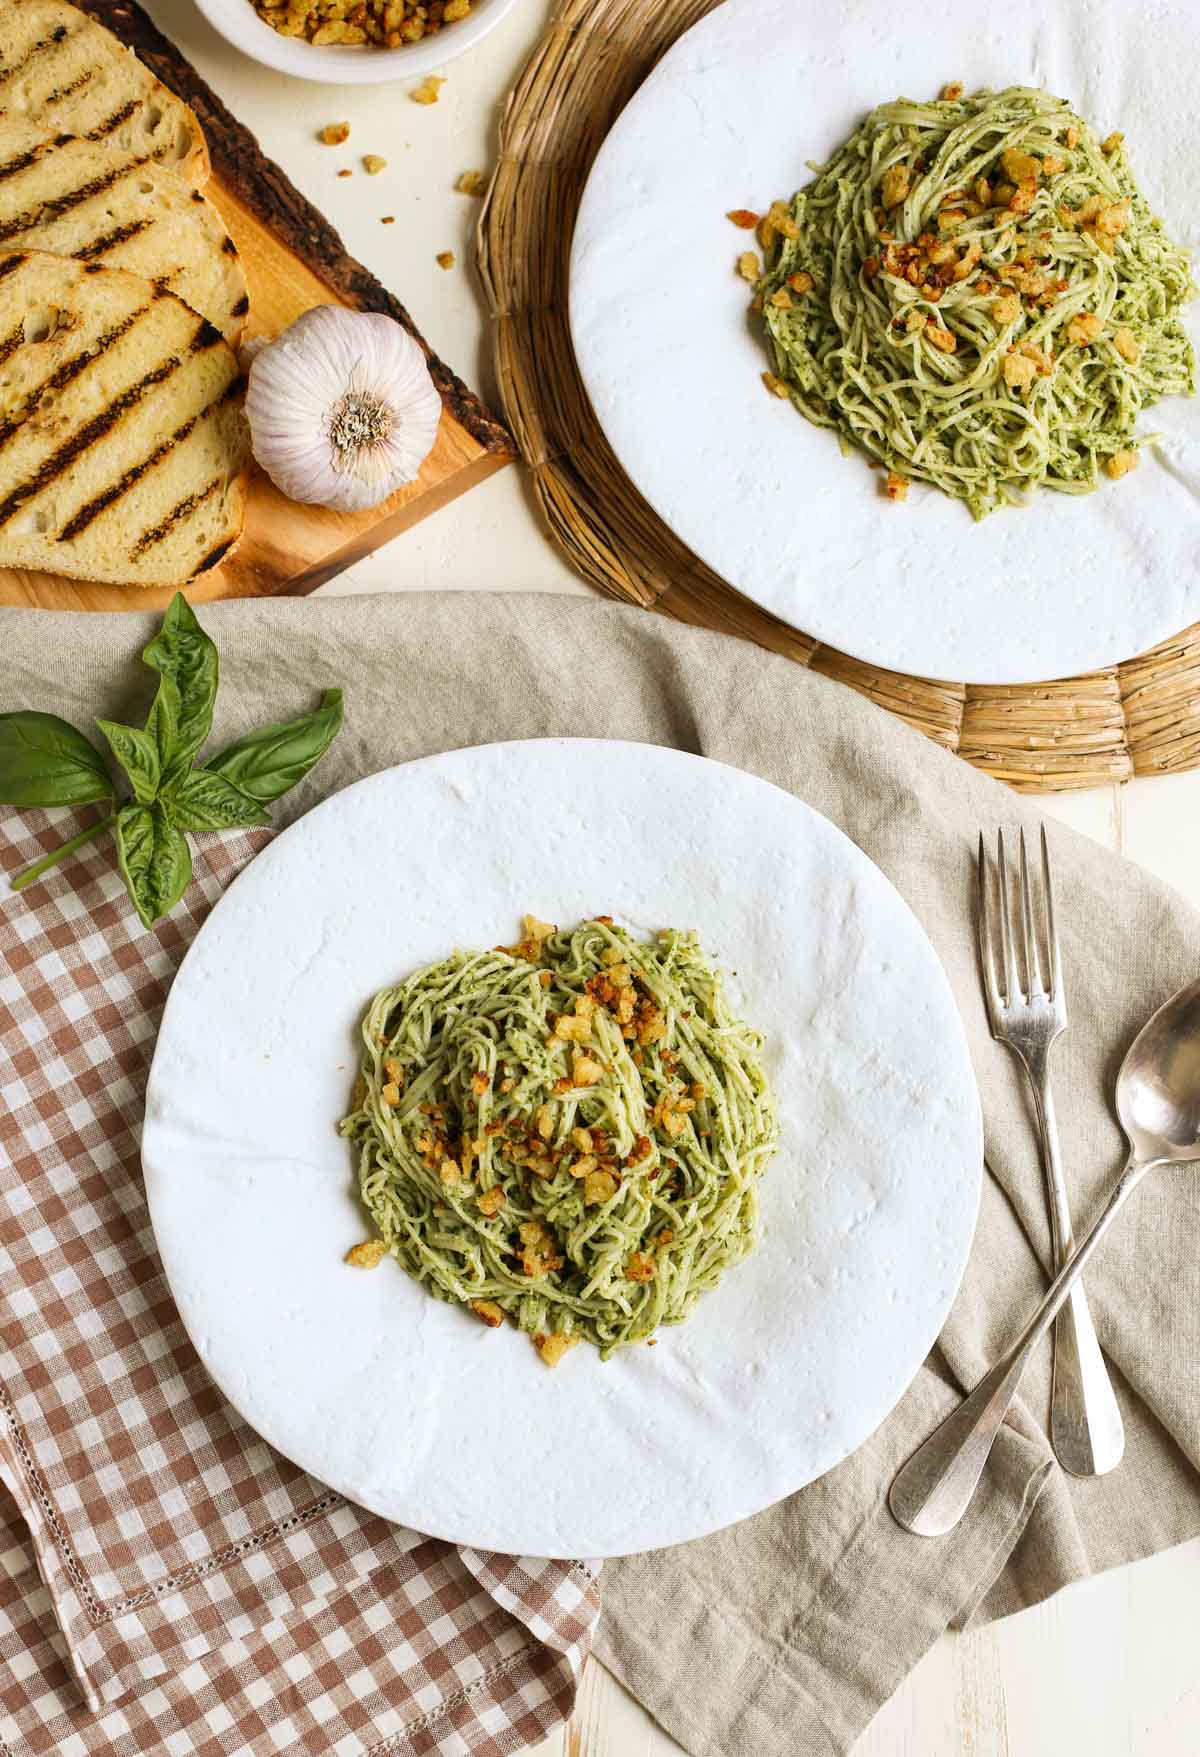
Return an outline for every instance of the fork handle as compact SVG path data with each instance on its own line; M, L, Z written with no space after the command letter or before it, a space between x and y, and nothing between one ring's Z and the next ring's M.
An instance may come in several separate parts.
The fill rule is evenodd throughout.
M959 1404L896 1474L889 1493L889 1507L900 1525L918 1536L942 1536L954 1528L967 1510L997 1434L1003 1424L1030 1355L1046 1333L1126 1199L1151 1165L1131 1157L1097 1220L1072 1257L1054 1279L1043 1300L1007 1353L988 1371L965 1400Z
M1061 1466L1071 1474L1082 1477L1103 1475L1120 1463L1125 1443L1123 1420L1096 1334L1083 1283L1078 1281L1054 1321L1050 1438ZM1067 1193L1060 1153L1056 1118L1048 1070L1048 1056L1026 1063L1038 1121L1048 1196L1055 1273L1062 1269L1075 1250Z

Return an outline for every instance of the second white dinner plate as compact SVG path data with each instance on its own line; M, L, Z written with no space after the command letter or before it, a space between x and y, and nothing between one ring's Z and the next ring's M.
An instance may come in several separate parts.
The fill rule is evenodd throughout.
M836 433L815 427L761 385L768 358L734 262L756 240L727 221L729 209L765 210L773 199L791 197L876 106L901 96L930 100L952 79L971 89L1031 83L1068 99L1103 135L1121 129L1139 185L1175 240L1200 248L1200 153L1192 124L1200 99L1195 5L1112 5L1106 0L1014 0L989 10L951 0L926 0L906 14L889 0L801 6L794 0L726 0L673 46L621 114L596 159L577 219L570 284L572 338L588 396L624 468L664 521L712 568L751 599L822 641L871 663L936 678L1012 683L1070 675L1130 658L1200 618L1200 399L1166 399L1144 415L1141 431L1162 433L1136 474L1081 498L1042 491L1028 508L998 511L976 525L964 504L916 484L904 504L889 503L860 455L842 457ZM1194 301L1185 320L1200 335L1200 310Z
M904 1392L941 1327L965 1266L981 1185L981 1120L964 1038L944 972L913 915L879 871L835 827L782 790L726 766L660 747L594 741L534 741L464 750L386 771L339 793L279 836L222 898L186 957L169 997L149 1083L143 1157L154 1229L174 1298L205 1365L238 1411L287 1457L371 1510L433 1535L517 1554L605 1556L677 1543L755 1513L829 1469L869 1436ZM551 1372L512 1326L492 1331L416 1286L390 1258L370 1273L344 1265L345 1251L367 1233L355 1190L352 1148L336 1134L356 1071L360 1014L375 990L455 948L511 941L526 910L563 925L603 912L640 931L689 927L728 972L735 1000L762 1033L782 1121L781 1149L761 1182L762 1242L682 1324L605 1362L584 1345Z

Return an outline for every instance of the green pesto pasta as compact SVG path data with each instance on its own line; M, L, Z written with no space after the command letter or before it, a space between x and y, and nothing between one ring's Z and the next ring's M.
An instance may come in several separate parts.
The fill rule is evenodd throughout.
M517 947L457 952L375 995L362 1022L363 1054L352 1110L339 1127L358 1149L358 1189L378 1242L360 1262L387 1253L438 1298L469 1307L489 1324L508 1318L531 1337L549 1365L574 1341L589 1340L605 1359L625 1344L648 1340L660 1325L677 1323L756 1242L756 1184L778 1143L775 1109L760 1059L762 1039L732 1012L722 982L690 934L670 930L644 941L602 917L562 933L526 917L526 937Z
M1065 102L1040 90L1015 87L926 103L902 100L878 107L805 188L767 217L765 272L757 287L774 370L768 381L809 419L886 465L894 499L915 479L966 502L974 517L1027 500L1040 487L1078 495L1097 488L1101 471L1118 478L1137 463L1139 415L1164 396L1193 394L1196 362L1179 310L1194 294L1188 252L1173 244L1137 187L1118 134L1102 143Z

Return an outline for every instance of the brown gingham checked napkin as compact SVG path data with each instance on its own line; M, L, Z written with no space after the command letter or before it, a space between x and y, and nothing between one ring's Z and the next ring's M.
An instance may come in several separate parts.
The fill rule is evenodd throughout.
M972 1262L939 1344L896 1410L853 1458L789 1500L708 1540L604 1565L596 1651L694 1757L840 1757L907 1671L946 1628L1012 1612L1081 1577L1200 1534L1200 1186L1187 1170L1149 1179L1089 1270L1089 1297L1127 1422L1125 1462L1101 1481L1066 1479L1046 1444L1050 1350L1035 1357L971 1512L947 1541L913 1540L891 1522L884 1497L894 1470L1003 1345L1044 1286L1049 1240L1041 1175L1020 1072L988 1033L975 969L971 861L977 831L1037 824L1038 811L838 685L744 644L586 600L448 595L228 604L200 611L222 654L217 739L290 714L318 683L347 686L348 725L326 760L275 812L281 823L353 779L399 761L494 739L562 735L632 738L701 752L772 780L833 818L882 867L920 917L946 968L966 1029L984 1106L987 1169ZM587 1577L477 1558L400 1533L338 1505L254 1441L207 1385L141 1243L136 1157L137 1097L165 987L198 918L253 842L205 838L198 885L153 936L137 928L99 851L89 851L81 895L58 873L3 909L0 927L20 969L0 974L20 1060L20 1170L7 1169L0 1221L26 1266L0 1265L1 1380L20 1391L17 1409L37 1484L9 1432L0 1470L25 1496L0 1573L0 1757L264 1757L503 1749L537 1738L566 1696L593 1602ZM1124 1156L1110 1095L1119 1057L1146 1015L1200 968L1200 923L1164 886L1065 830L1052 831L1073 1022L1055 1062L1059 1118L1076 1223L1086 1224ZM130 719L149 698L138 656L154 620L0 611L0 706L50 706L81 725L98 712ZM71 1681L73 1668L120 1704L98 1720ZM50 838L42 819L0 818L37 847ZM795 931L822 931L795 898ZM31 1006L21 984L51 988ZM30 1535L50 1596L33 1575Z
M423 1538L351 1506L278 1456L237 1417L208 1380L174 1310L156 1255L137 1161L144 1087L165 995L187 945L221 891L269 836L258 832L205 842L187 899L151 934L140 927L107 854L90 849L73 869L74 888L52 882L3 902L0 929L0 1747L1 1757L127 1757L444 1752L500 1756L542 1739L568 1710L597 1609L594 1580L585 1568L480 1554ZM0 816L0 868L14 872L61 839L43 813Z

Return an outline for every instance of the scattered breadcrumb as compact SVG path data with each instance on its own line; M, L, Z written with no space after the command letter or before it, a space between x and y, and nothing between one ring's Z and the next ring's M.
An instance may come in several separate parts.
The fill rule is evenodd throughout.
M901 204L910 193L910 171L907 165L902 163L889 167L884 173L881 184L881 198L884 208L889 210Z
M762 381L771 394L780 398L786 398L790 395L788 385L774 374L768 371L762 373Z
M761 216L757 213L748 209L735 209L729 211L726 217L737 227L744 230L753 230L759 225Z
M385 216L381 216L381 224L390 225L395 223L395 215L387 215Z
M1110 478L1118 480L1138 467L1139 461L1138 454L1132 450L1122 450L1110 456L1104 464L1105 471Z
M960 81L953 81L944 86L939 94L941 101L955 102L961 99L964 93L964 84Z
M1103 320L1095 313L1079 313L1068 322L1066 334L1068 341L1083 346L1088 346L1099 337L1103 329Z
M485 174L478 170L468 170L460 174L454 185L455 191L474 197L482 197L486 190L486 181Z
M747 282L753 284L759 279L762 271L760 260L754 252L746 251L737 258L737 273Z
M340 178L347 178L352 177L353 173L352 169L348 168L343 168L338 170L337 175Z
M366 1269L377 1267L388 1253L386 1245L380 1240L372 1239L356 1244L346 1254L344 1261L349 1265Z
M888 470L884 486L884 491L887 498L895 502L902 502L907 499L909 488L909 481L894 471Z
M450 251L445 251L437 254L436 261L441 269L448 271L454 268L456 260L454 252Z
M318 139L327 146L335 146L343 144L350 136L350 125L348 121L343 121L326 125L318 132Z
M420 84L409 93L410 97L414 102L424 105L431 105L438 102L440 89L446 82L446 78L433 75L428 75Z
M534 1347L545 1364L549 1367L555 1367L566 1352L578 1342L579 1338L556 1334L539 1333L531 1338Z
M387 160L378 154L370 153L363 155L362 161L363 167L368 175L377 175L387 167Z
M1038 374L1038 366L1034 359L1016 349L1012 349L1006 355L1002 364L1002 372L1005 383L1012 389L1027 389L1033 384Z

